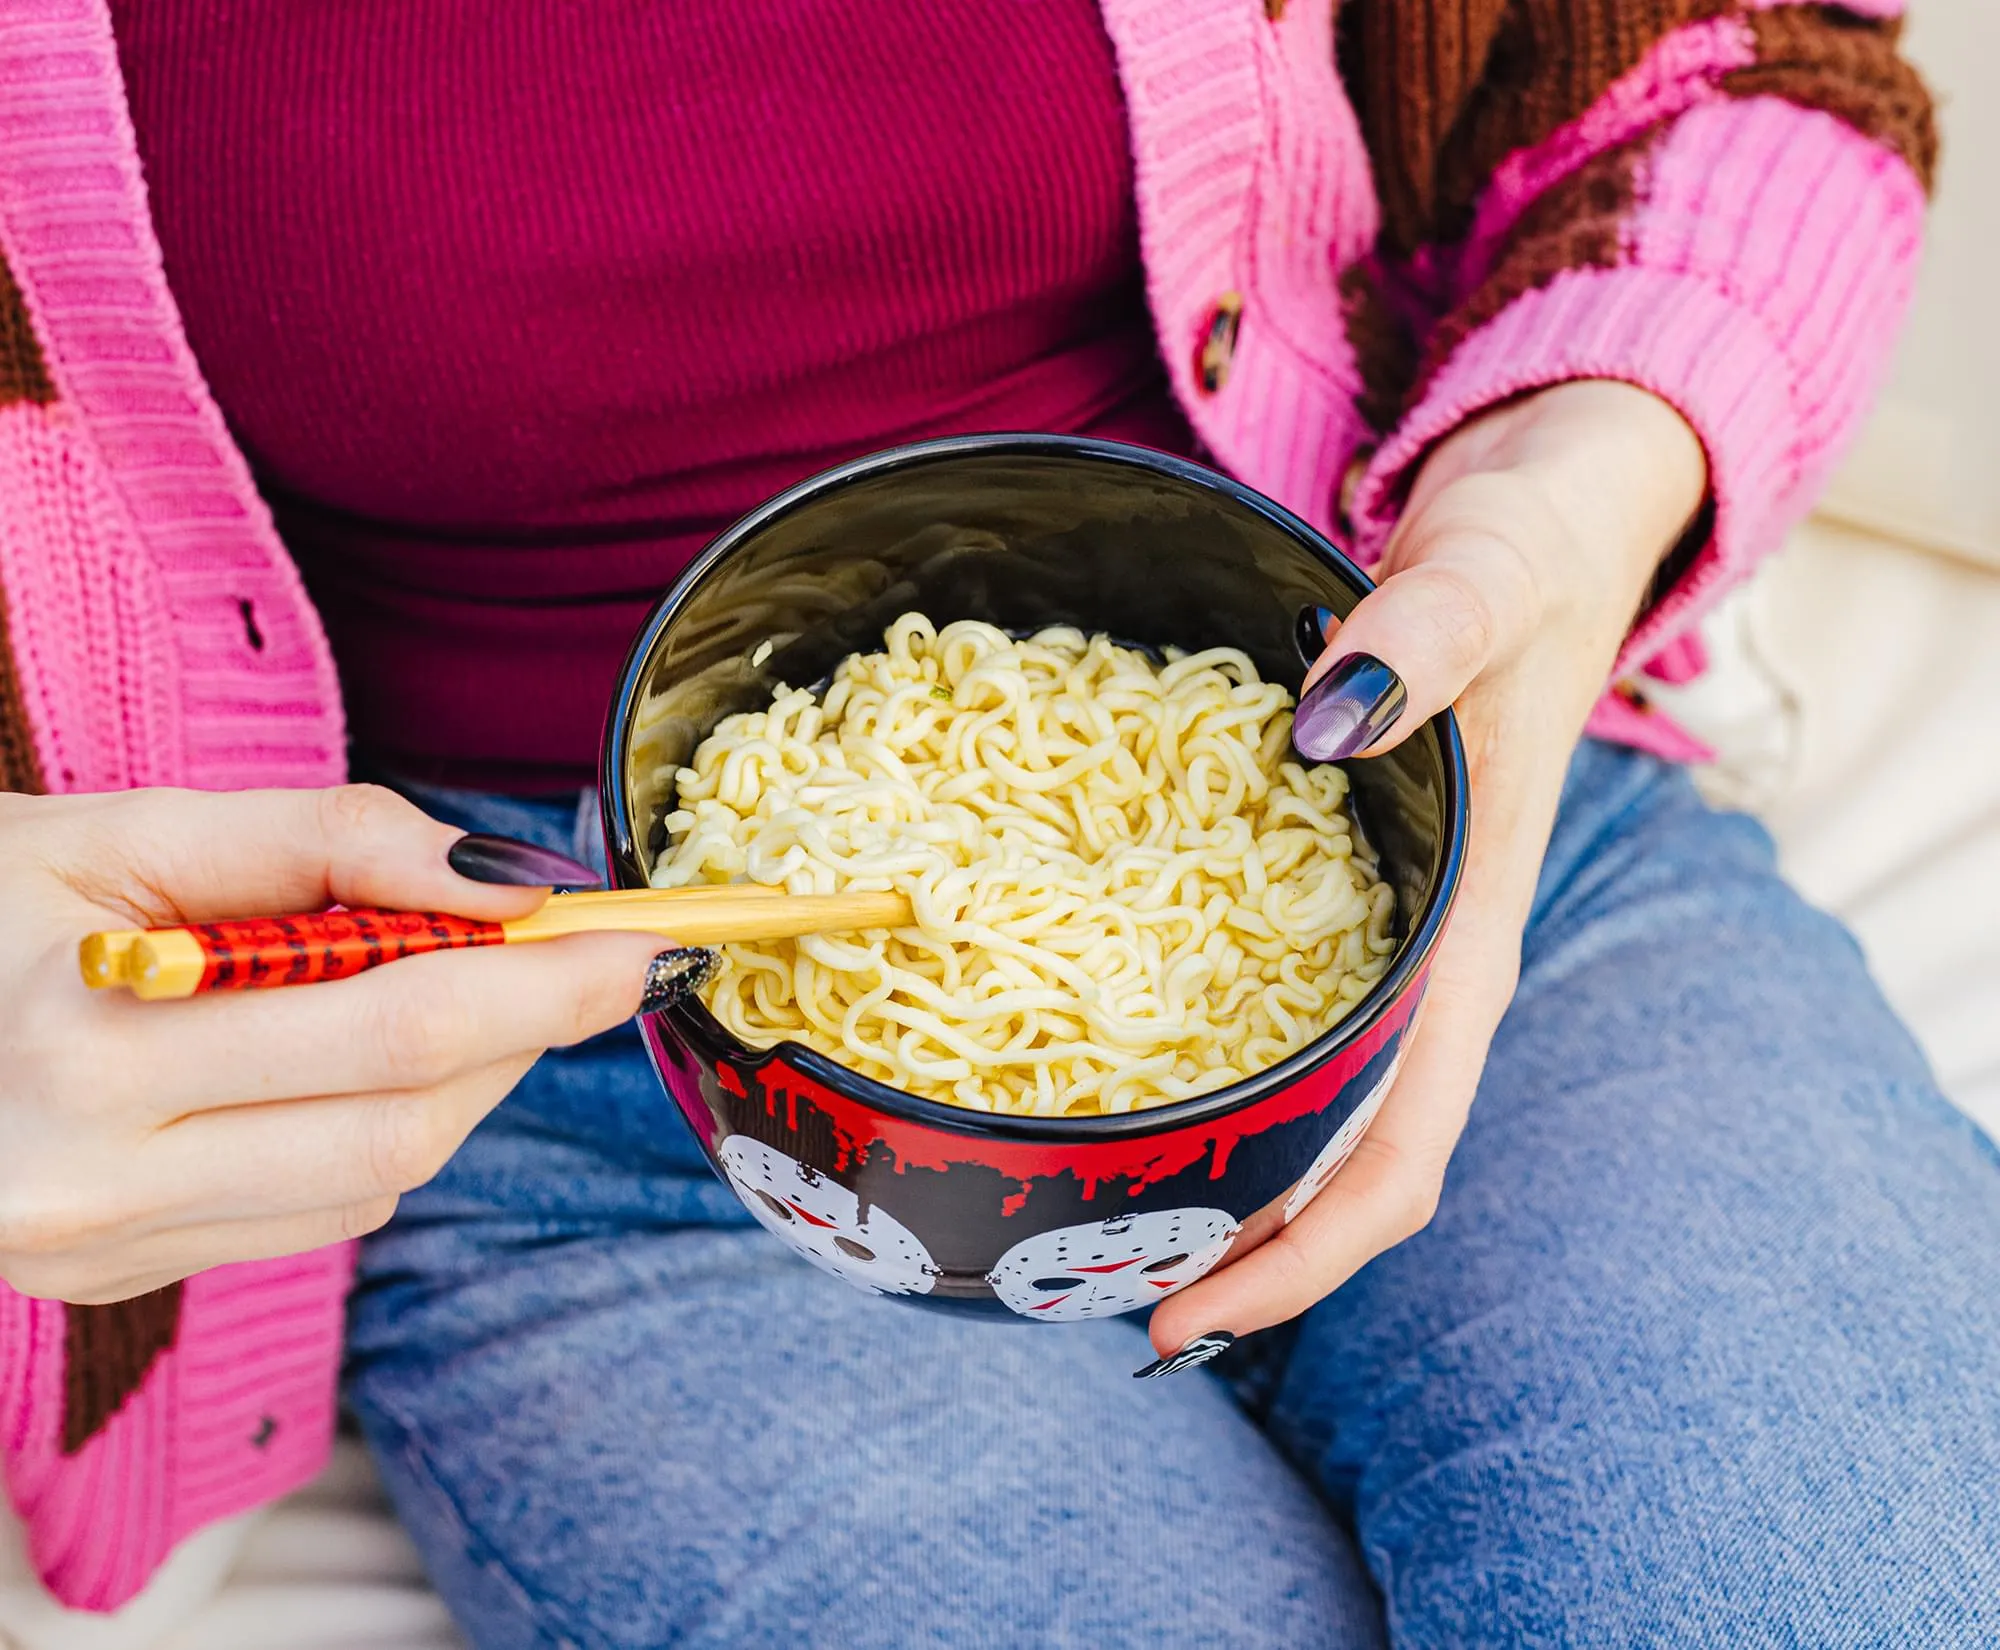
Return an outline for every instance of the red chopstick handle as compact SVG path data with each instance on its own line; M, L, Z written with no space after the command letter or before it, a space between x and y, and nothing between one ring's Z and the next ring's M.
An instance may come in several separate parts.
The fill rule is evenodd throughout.
M203 950L205 965L199 991L277 987L339 979L392 960L440 951L504 943L502 924L447 914L363 908L302 915L188 925Z

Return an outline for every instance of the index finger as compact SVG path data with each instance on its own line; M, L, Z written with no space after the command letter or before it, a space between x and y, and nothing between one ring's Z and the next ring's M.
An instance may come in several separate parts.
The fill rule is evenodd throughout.
M635 1014L649 964L669 943L645 934L607 933L417 956L344 979L275 989L223 991L174 1002L146 1002L123 996L95 1001L107 1044L120 1050L119 1086L161 1122L197 1112L275 1100L434 1087L460 1073L512 1055L575 1043Z

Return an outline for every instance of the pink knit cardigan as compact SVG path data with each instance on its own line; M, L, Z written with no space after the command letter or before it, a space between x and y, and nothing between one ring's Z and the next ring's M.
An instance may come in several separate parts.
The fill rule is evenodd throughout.
M1336 69L1331 0L1102 0L1127 98L1151 305L1177 396L1218 461L1370 558L1379 553L1412 468L1438 436L1497 399L1558 380L1600 375L1645 385L1679 407L1705 441L1713 475L1713 530L1635 629L1619 670L1686 668L1678 644L1702 609L1800 516L1864 406L1909 293L1925 204L1920 178L1855 95L1808 96L1815 80L1759 58L1788 39L1781 11L1825 19L1834 8L1693 5L1580 113L1500 159L1448 249L1413 261L1436 302L1426 332L1486 291L1485 311L1450 337L1385 431L1369 427L1347 274L1376 242L1383 219L1369 146ZM343 729L334 668L316 618L184 339L152 229L104 0L0 0L0 306L17 310L13 400L0 396L0 630L38 782L52 792L143 786L318 786L342 777ZM108 1609L131 1597L175 1544L204 1524L276 1496L311 1475L327 1452L350 1254L340 1249L197 1276L87 1437L64 1415L93 1344L85 1315L0 1289L0 1459L41 1575L65 1602ZM1643 134L1647 145L1613 235L1588 256L1491 294L1535 209L1597 160ZM1694 749L1630 693L1606 696L1593 730L1678 757ZM1849 0L1847 25L1899 11L1893 0ZM1347 518L1334 502L1356 475Z

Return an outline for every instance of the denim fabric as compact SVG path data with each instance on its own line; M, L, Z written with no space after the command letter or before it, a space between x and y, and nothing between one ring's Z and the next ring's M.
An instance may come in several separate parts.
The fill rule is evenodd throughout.
M1754 823L1705 810L1682 775L1645 757L1588 745L1576 760L1526 942L1523 975L1434 1223L1287 1330L1249 1339L1223 1367L1140 1384L1127 1377L1150 1356L1134 1319L1053 1328L959 1321L846 1290L783 1251L711 1175L628 1030L547 1058L367 1250L352 1318L350 1396L437 1583L479 1647L1426 1646L1995 1646L2000 1640L2000 1171L1993 1147L1945 1103L1839 927L1788 892ZM579 809L421 792L419 801L467 826L524 832L574 852Z

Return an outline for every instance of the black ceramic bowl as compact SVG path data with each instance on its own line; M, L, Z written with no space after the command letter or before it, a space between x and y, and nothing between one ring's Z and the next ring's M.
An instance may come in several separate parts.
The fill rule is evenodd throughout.
M1394 1071L1459 876L1466 816L1464 761L1453 719L1443 714L1388 755L1351 766L1353 806L1396 891L1400 946L1386 975L1346 1019L1277 1067L1211 1095L1127 1115L1055 1120L973 1112L901 1093L794 1043L753 1051L691 999L644 1020L655 1067L719 1169L761 1223L827 1270L862 1288L972 1310L1062 1322L1138 1309L1203 1275L1243 1236L1261 1236L1311 1198L1351 1151ZM663 846L674 772L722 716L767 704L775 686L821 681L847 653L875 648L896 616L918 610L938 625L970 617L1017 633L1059 623L1155 646L1242 648L1265 676L1297 691L1315 643L1309 609L1351 610L1369 581L1320 534L1255 491L1193 463L1110 443L1038 435L962 438L887 451L822 474L766 504L711 543L648 616L623 669L604 744L601 797L614 882L642 887Z

